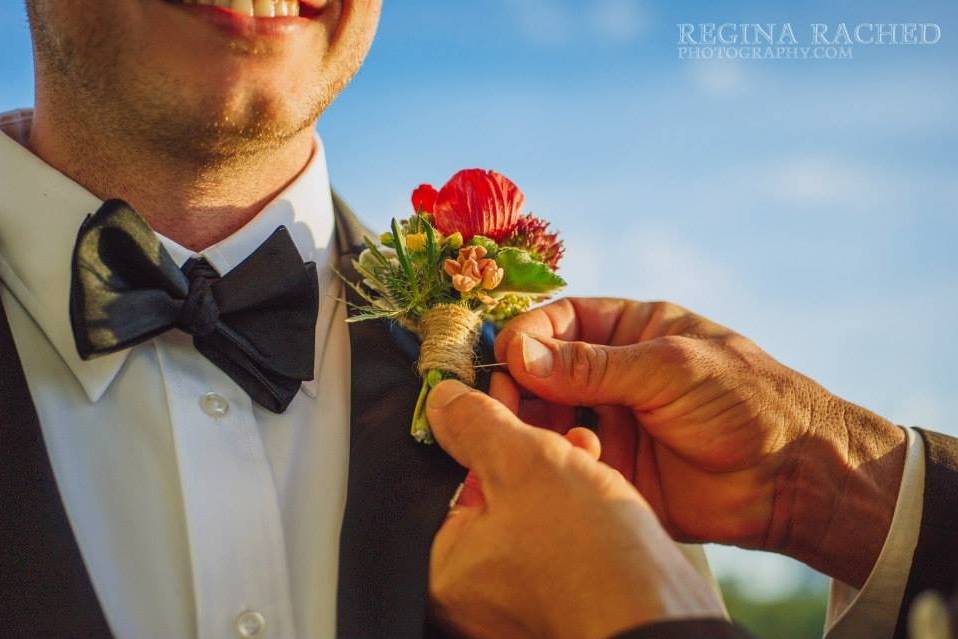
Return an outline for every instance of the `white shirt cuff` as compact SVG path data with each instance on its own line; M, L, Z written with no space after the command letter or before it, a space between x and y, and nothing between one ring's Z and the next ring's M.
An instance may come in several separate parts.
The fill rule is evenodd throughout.
M826 639L844 639L866 637L873 639L892 639L919 534L922 514L925 470L924 443L917 431L907 428L907 450L903 473L892 521L880 554L870 574L860 590L836 580L831 581L825 628Z

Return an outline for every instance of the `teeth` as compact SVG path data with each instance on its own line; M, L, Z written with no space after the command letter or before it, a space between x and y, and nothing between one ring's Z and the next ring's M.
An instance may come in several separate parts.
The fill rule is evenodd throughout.
M230 8L235 12L250 16L255 16L253 0L232 0Z
M255 16L258 17L275 17L275 7L272 0L255 0L254 6Z
M214 6L229 9L237 13L253 17L273 17L300 16L299 0L180 0L184 4L195 5Z

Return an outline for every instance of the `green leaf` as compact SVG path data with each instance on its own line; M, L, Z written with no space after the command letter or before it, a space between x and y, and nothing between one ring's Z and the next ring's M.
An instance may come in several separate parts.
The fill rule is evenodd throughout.
M374 257L384 266L389 266L389 260L381 253L379 249L373 241L368 236L364 236L364 243L367 248Z
M405 240L404 236L401 232L397 221L394 217L391 224L393 234L395 241L395 250L399 261L407 278L411 284L415 285L415 278L410 261L405 251Z
M505 270L503 282L492 292L496 295L511 293L522 293L540 296L550 295L565 286L566 282L552 271L546 264L537 260L527 251L512 247L505 247L500 249L495 259L497 264Z
M433 226L424 218L420 216L427 239L427 253L428 263L430 268L437 264L438 258L438 248L436 236Z

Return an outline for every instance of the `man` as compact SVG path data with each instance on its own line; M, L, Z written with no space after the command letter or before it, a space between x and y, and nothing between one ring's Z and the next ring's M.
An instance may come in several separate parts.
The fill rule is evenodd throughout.
M493 400L450 384L438 387L429 411L439 441L464 463L476 465L491 508L460 508L439 533L434 551L432 589L439 611L454 625L477 633L509 620L536 619L526 604L555 592L562 605L537 607L545 618L524 630L533 637L550 628L588 628L604 620L606 635L633 627L635 638L738 636L729 624L716 619L714 603L701 596L701 586L679 557L660 551L658 524L644 516L646 499L673 537L731 544L787 554L833 577L828 637L906 638L911 604L924 592L950 593L958 580L958 442L942 434L901 428L830 393L811 380L777 362L744 337L672 304L602 299L562 300L517 318L497 337L496 352L531 399L520 400L519 390L503 376L492 385L493 394L521 416L540 416L538 424L562 431L575 424L541 422L550 402L597 407L597 440L581 445L595 453L601 445L603 465L573 454L554 437L532 433ZM527 597L507 597L509 580L488 566L505 565L511 575L544 575L520 581ZM501 550L504 532L533 549L522 553ZM584 606L573 605L569 592L579 592ZM582 491L593 495L595 504L583 504ZM638 488L628 495L624 479ZM915 619L929 616L925 605Z
M375 36L380 0L246 0L191 2L159 0L28 0L36 69L36 108L4 115L0 124L0 292L0 625L3 637L350 637L423 637L429 545L465 472L437 448L417 445L401 425L416 399L415 339L378 323L347 329L341 289L331 267L347 272L362 229L330 191L322 146L313 131L316 119L356 72ZM262 347L306 344L280 357L256 358ZM299 305L275 294L277 285L291 284ZM264 301L259 312L235 313L252 299ZM287 282L271 268L279 254Z

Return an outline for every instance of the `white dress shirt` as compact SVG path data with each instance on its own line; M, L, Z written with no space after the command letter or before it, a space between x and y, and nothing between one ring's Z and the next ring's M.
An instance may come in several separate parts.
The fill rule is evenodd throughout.
M71 252L80 222L102 202L25 148L32 112L23 110L0 116L0 238L0 292L35 405L64 505L107 621L117 638L321 638L334 636L339 534L345 499L349 424L349 346L339 282L328 266L335 256L333 211L323 148L317 137L314 155L299 177L241 230L201 253L221 275L230 271L260 245L279 224L287 226L303 258L319 265L320 307L317 325L315 381L304 384L285 413L278 415L255 405L228 376L193 349L192 338L176 329L126 351L82 362L74 345L68 313ZM183 264L194 253L161 236L176 263Z

